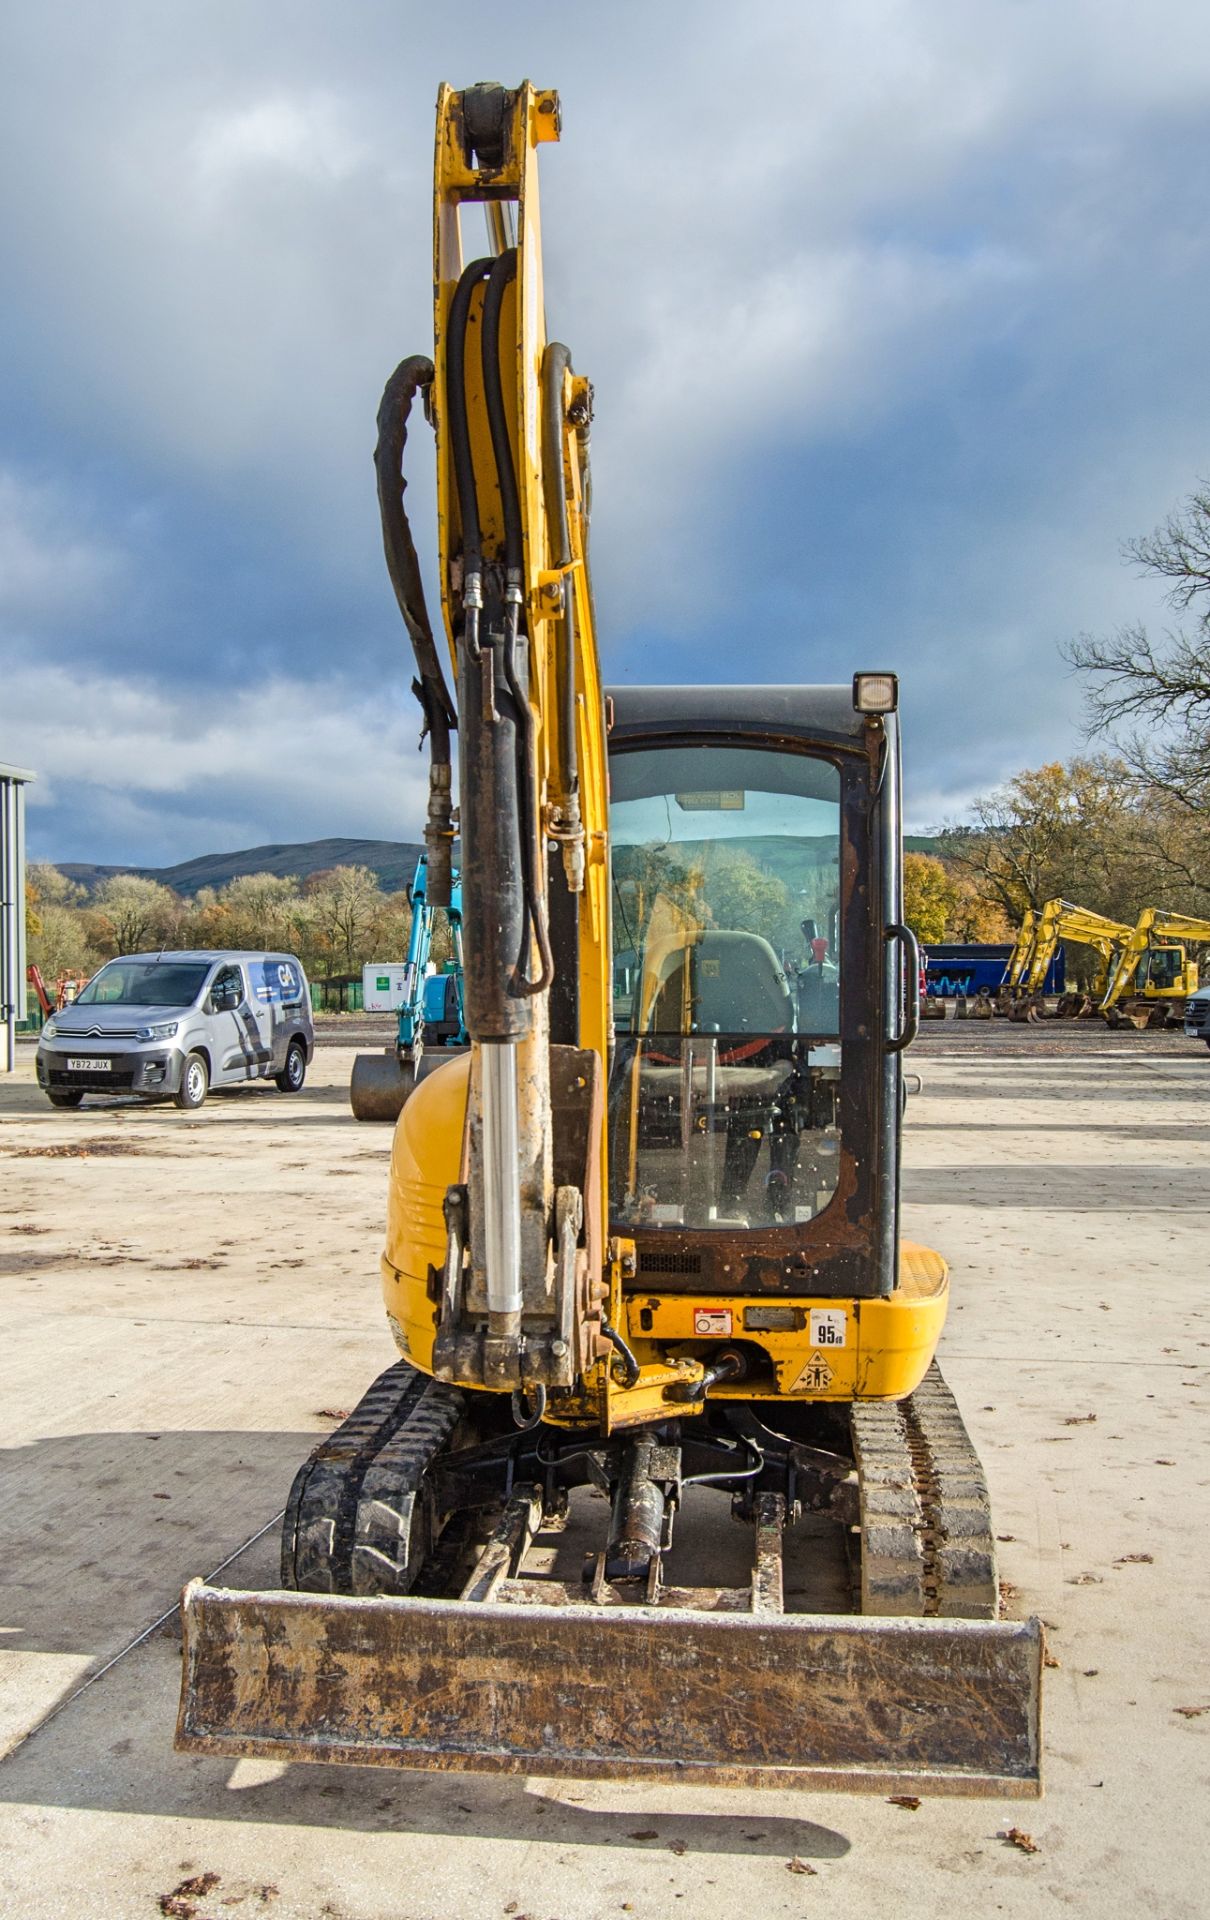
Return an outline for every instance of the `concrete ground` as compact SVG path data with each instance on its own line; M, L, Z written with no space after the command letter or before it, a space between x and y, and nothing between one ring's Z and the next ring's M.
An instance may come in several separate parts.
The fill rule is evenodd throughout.
M200 1114L93 1101L76 1114L51 1111L32 1083L32 1049L0 1091L0 1289L4 1391L0 1490L3 1584L0 1654L0 1913L191 1920L264 1913L278 1920L604 1920L604 1916L843 1915L1154 1913L1176 1920L1205 1913L1204 1819L1210 1760L1210 1666L1207 1631L1210 1057L1182 1037L1082 1034L1060 1045L1049 1028L972 1035L950 1024L925 1030L908 1127L907 1232L942 1247L954 1263L953 1306L941 1357L990 1474L1010 1611L1044 1615L1056 1664L1046 1675L1046 1797L1039 1803L926 1799L916 1811L873 1796L696 1790L223 1762L173 1753L178 1643L171 1608L185 1577L218 1569L234 1584L274 1583L273 1522L296 1464L394 1353L379 1308L376 1273L389 1134L353 1123L345 1099L351 1051L322 1048L299 1099L261 1090L212 1098ZM1033 1853L999 1836L1012 1826L1032 1835Z

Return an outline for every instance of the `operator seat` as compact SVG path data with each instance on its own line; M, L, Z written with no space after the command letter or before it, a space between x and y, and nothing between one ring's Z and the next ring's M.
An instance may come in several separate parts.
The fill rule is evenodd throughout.
M794 1003L787 977L770 943L762 936L745 931L709 929L662 941L657 952L647 954L648 990L643 996L651 1008L646 1028L653 1033L682 1033L765 1034L791 1032L794 1025ZM689 965L689 1008L685 1008L685 965Z

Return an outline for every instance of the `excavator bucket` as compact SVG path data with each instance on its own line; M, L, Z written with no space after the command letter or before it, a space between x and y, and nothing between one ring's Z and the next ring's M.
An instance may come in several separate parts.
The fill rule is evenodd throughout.
M240 1592L190 1584L183 1599L185 1661L177 1746L192 1751L372 1765L722 1784L1033 1796L1040 1791L1039 1697L1043 1650L1040 1623L802 1615L584 1603L532 1604L522 1582L503 1582L492 1599L348 1598L290 1592Z
M354 1116L358 1121L395 1122L415 1084L413 1066L400 1061L397 1050L393 1048L379 1053L362 1053L355 1056L350 1083L350 1102Z

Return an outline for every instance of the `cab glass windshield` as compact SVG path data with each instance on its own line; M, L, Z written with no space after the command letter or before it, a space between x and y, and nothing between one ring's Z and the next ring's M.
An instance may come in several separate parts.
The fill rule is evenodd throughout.
M105 965L77 997L76 1005L103 1005L186 1007L196 1003L210 968L206 963L165 961L143 962L119 960Z
M839 1141L836 1124L841 955L839 929L840 779L835 766L819 757L760 748L689 745L618 753L610 760L615 1020L618 1038L611 1088L611 1212L619 1224L717 1227L798 1222L815 1217L835 1191Z

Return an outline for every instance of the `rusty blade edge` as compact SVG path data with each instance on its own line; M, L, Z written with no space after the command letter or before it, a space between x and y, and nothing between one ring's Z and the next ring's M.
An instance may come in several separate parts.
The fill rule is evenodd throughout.
M177 1745L196 1752L335 1763L590 1778L622 1778L724 1784L1035 1798L1040 1791L1040 1685L1043 1642L1040 1621L1004 1623L802 1615L770 1619L728 1615L709 1616L707 1657L741 1655L736 1690L767 1687L768 1710L790 1730L794 1723L792 1641L854 1645L867 1657L881 1647L892 1661L924 1656L931 1682L952 1653L974 1657L955 1685L955 1705L976 1706L967 1755L941 1749L935 1765L925 1749L904 1756L872 1754L859 1726L869 1697L853 1696L853 1759L835 1747L836 1699L831 1700L833 1750L817 1761L786 1759L781 1733L756 1751L690 1755L579 1750L584 1730L572 1721L554 1729L555 1750L542 1747L543 1734L503 1742L489 1721L467 1726L465 1742L446 1716L416 1730L417 1694L400 1693L412 1719L412 1734L400 1738L379 1695L379 1726L356 1727L363 1699L352 1680L345 1699L330 1697L322 1715L280 1682L304 1671L315 1642L301 1655L281 1638L294 1626L372 1634L389 1654L384 1628L423 1634L436 1620L442 1633L463 1626L482 1643L498 1627L515 1663L520 1613L539 1646L546 1631L575 1627L592 1632L594 1660L610 1660L610 1637L624 1650L628 1633L668 1633L667 1650L681 1666L695 1663L694 1633L702 1634L703 1615L654 1609L518 1609L512 1606L209 1589L194 1581L184 1594L185 1662ZM1013 1726L998 1726L990 1706L982 1721L971 1692L992 1678L1011 1696ZM459 1654L427 1644L423 1649L430 1673ZM270 1692L265 1628L271 1627L278 1682ZM555 1649L535 1668L535 1698L542 1695L543 1671ZM981 1675L978 1656L989 1654L992 1668ZM366 1647L343 1649L356 1659Z

